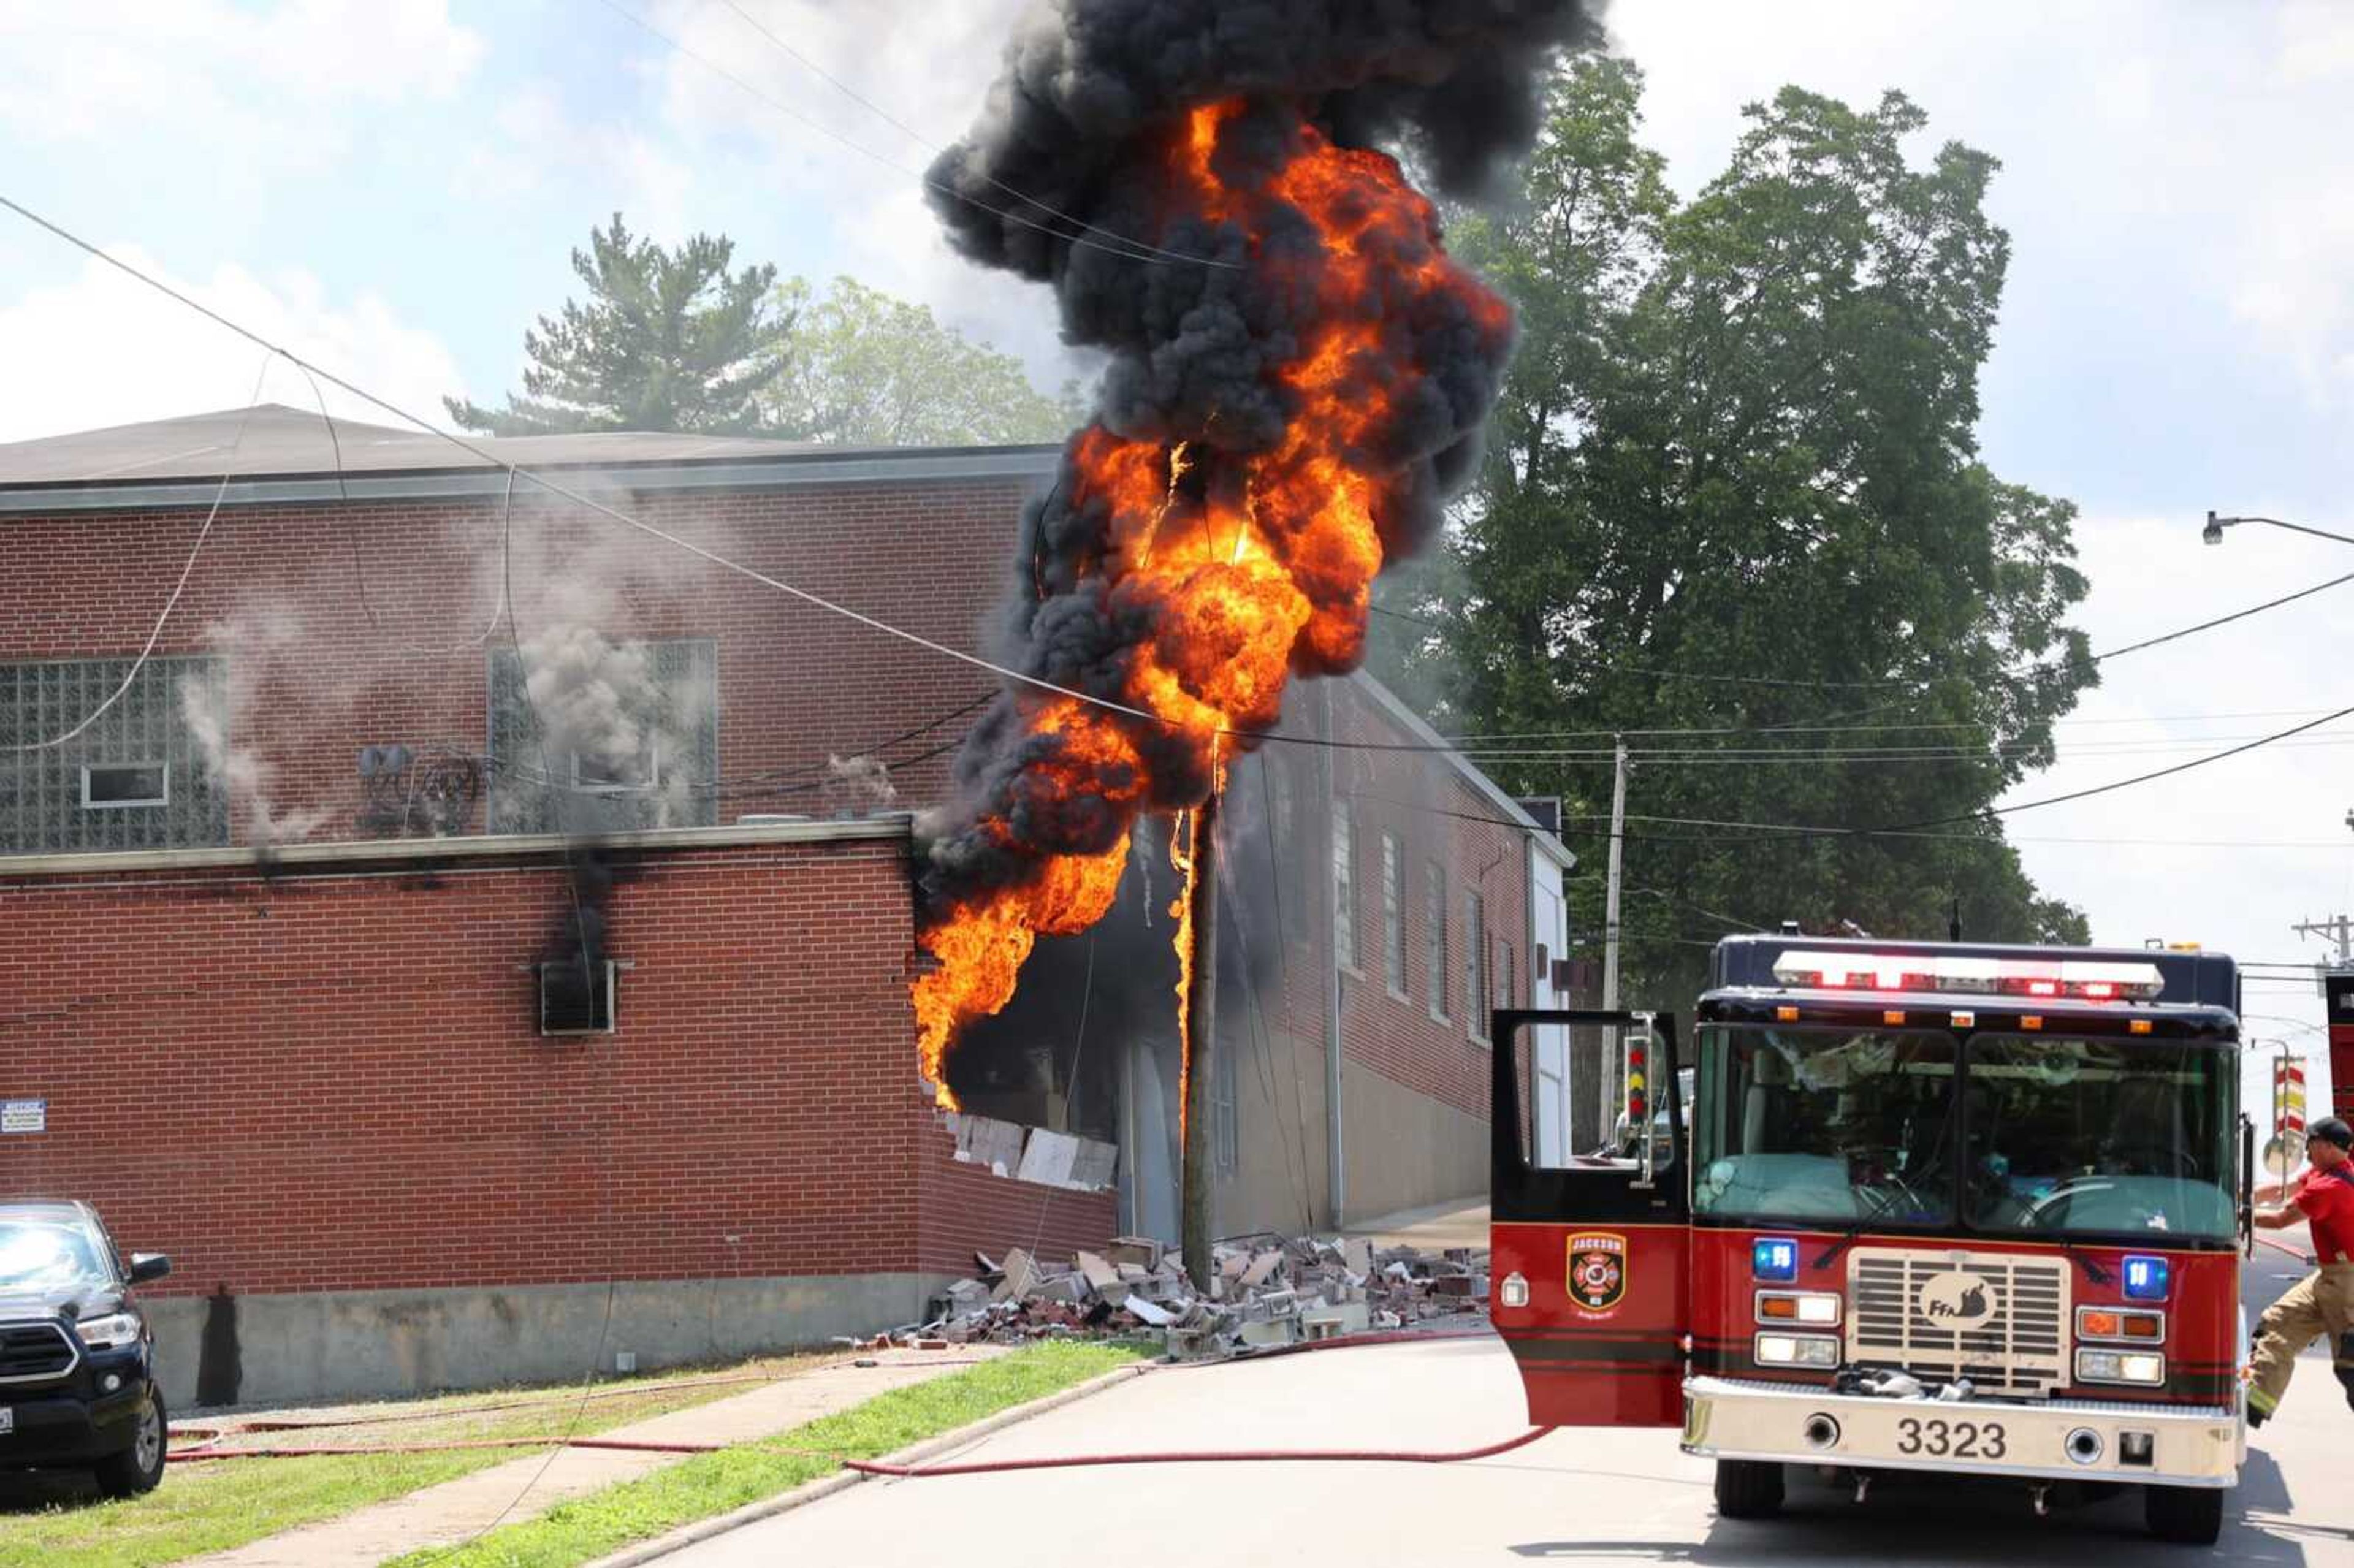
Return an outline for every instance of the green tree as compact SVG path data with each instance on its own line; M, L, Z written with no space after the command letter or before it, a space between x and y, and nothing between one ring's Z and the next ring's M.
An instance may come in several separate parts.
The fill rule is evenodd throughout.
M821 298L803 279L790 279L774 294L779 315L790 326L772 338L765 356L774 375L758 397L766 427L801 439L873 446L975 445L1058 440L1084 418L1075 387L1066 386L1059 400L1036 392L1017 360L939 324L927 307L893 297L840 276Z
M790 318L779 313L773 266L752 266L731 273L732 240L698 233L674 250L628 232L618 212L609 230L591 229L589 249L572 251L572 267L588 291L587 302L568 301L557 317L543 316L524 340L531 364L523 373L523 393L508 395L503 410L445 397L451 417L469 429L503 436L611 429L749 433L760 423L758 397L787 368L774 344L790 336Z
M1407 580L1404 620L1376 648L1390 670L1431 690L1443 670L1457 726L1500 736L1591 732L1557 748L1606 751L1612 732L1628 733L1639 761L1628 800L1631 825L1626 925L1632 980L1670 996L1696 980L1707 941L1734 921L1940 935L1954 906L1974 938L2080 939L2082 916L2037 893L1994 819L1977 817L1914 837L1766 834L1712 824L1759 821L1859 829L1968 817L2052 755L2052 723L2096 677L2083 635L2062 622L2087 586L2073 564L2073 504L1996 479L1977 456L1978 375L1990 347L2009 242L1982 209L1995 160L1953 143L1916 169L1902 149L1926 117L1899 93L1863 111L1793 88L1756 106L1723 174L1681 207L1666 194L1659 158L1638 143L1641 75L1625 61L1581 58L1559 76L1521 204L1497 217L1457 216L1455 247L1519 305L1522 335L1478 486L1458 516L1444 573ZM1601 865L1609 765L1589 757L1511 759L1497 768L1516 793L1565 796L1588 865ZM1582 930L1599 930L1599 878L1575 887Z

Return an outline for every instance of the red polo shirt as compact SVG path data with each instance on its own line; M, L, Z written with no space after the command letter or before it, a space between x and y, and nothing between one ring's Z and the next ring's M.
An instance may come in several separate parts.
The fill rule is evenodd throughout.
M2344 1162L2326 1171L2310 1171L2299 1180L2289 1196L2296 1207L2308 1220L2317 1258L2324 1264L2354 1261L2354 1174Z

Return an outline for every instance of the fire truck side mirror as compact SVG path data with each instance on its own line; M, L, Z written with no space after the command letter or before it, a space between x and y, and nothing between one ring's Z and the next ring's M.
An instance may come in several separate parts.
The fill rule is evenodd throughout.
M2254 1244L2254 1176L2256 1165L2255 1121L2243 1111L2240 1117L2241 1146L2240 1169L2239 1224L2247 1256L2253 1257Z

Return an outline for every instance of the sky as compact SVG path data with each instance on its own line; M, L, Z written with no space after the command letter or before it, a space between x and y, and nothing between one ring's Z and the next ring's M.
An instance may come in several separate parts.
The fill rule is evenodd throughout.
M0 0L0 189L408 409L438 417L443 393L492 399L516 382L523 329L573 291L567 251L616 210L655 238L724 231L742 259L820 280L842 273L928 304L942 320L1020 355L1044 387L1070 371L1044 291L965 266L940 243L915 175L976 112L1024 0L189 0L164 8L128 0ZM2354 534L2347 482L2354 433L2354 5L2253 0L1986 5L1985 0L1623 0L1607 13L1613 45L1647 71L1647 134L1686 194L1721 169L1747 103L1791 82L1860 102L1900 88L1931 116L1917 154L1958 138L2003 161L1988 206L2014 239L2001 330L1983 382L1983 451L1999 476L2074 500L2091 596L2075 618L2103 650L2354 570L2354 548L2252 524L2202 546L2204 511L2262 514ZM2010 819L2031 876L2086 909L2104 942L2194 941L2251 959L2310 961L2328 950L2291 926L2354 909L2354 789L2338 781L2354 730L2335 723L2292 741L2139 787ZM0 212L0 441L241 404L252 395L299 405L313 392L284 366ZM2116 662L2063 728L2061 761L2009 798L2023 802L2172 764L2352 705L2354 586ZM2316 1052L2321 1011L2311 980L2251 980L2252 1033ZM762 36L747 14L889 117L881 117ZM335 411L386 418L329 390Z

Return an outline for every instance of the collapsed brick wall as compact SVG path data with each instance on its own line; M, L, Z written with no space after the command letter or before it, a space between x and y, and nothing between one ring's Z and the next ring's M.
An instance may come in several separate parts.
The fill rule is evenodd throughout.
M917 1251L921 1270L960 1277L974 1274L976 1249L1000 1263L1013 1246L1050 1258L1066 1258L1081 1248L1099 1251L1119 1229L1117 1192L1070 1190L998 1176L981 1165L955 1160L952 1138L926 1139L919 1170L922 1223Z
M881 833L858 840L617 853L610 949L625 960L615 1035L557 1041L537 1035L534 979L519 968L546 949L567 897L554 858L288 868L266 882L249 869L0 878L0 927L10 934L0 1096L48 1100L48 1131L0 1139L0 1190L92 1199L125 1246L172 1253L175 1293L311 1291L906 1271L995 1232L964 1217L987 1207L934 1174L952 1144L917 1090L906 980L911 935L904 836Z

